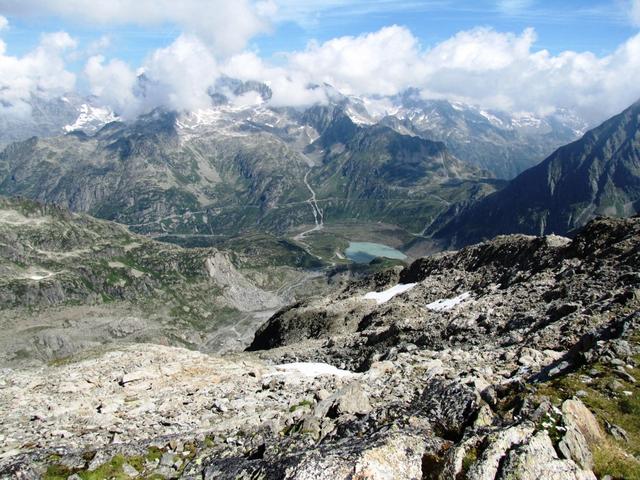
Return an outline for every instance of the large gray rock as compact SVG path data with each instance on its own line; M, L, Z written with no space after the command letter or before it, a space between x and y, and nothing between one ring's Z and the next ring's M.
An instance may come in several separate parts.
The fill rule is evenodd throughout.
M471 468L466 477L470 480L494 480L499 472L500 465L504 458L511 449L518 445L524 444L530 440L535 428L531 425L525 425L523 426L515 426L491 435L487 438L488 446L482 453L479 459Z
M364 391L358 381L349 384L318 404L314 411L315 415L321 417L328 416L333 418L343 415L363 415L369 413L372 408L368 396Z
M575 428L582 433L586 440L591 444L596 444L604 439L604 435L597 420L591 411L585 406L583 402L576 398L565 401L562 406L562 411L564 422L567 427Z
M500 469L500 473L495 480L538 480L542 479L557 480L596 480L595 475L589 470L582 469L571 460L559 460L550 438L545 431L540 431L525 443L509 452Z
M285 476L285 480L345 480L350 479L373 480L422 480L422 458L425 447L424 442L420 437L399 434L390 436L381 444L369 447L359 452L348 453L339 450L329 453L311 452L303 458L301 462L287 469Z

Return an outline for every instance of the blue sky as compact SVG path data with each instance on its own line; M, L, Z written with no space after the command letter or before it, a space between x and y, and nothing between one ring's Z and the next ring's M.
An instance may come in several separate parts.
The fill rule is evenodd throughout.
M326 83L347 94L379 98L394 95L408 88L417 88L423 97L466 102L485 108L544 114L564 108L594 122L621 110L640 96L640 0L272 0L0 0L0 113L27 113L31 94L53 96L73 90L91 94L116 112L132 116L159 105L186 110L205 108L211 103L207 91L222 76L267 82L274 92L271 102L274 106L302 106L327 101L326 94L308 86ZM154 88L142 98L136 93L139 74L144 71Z

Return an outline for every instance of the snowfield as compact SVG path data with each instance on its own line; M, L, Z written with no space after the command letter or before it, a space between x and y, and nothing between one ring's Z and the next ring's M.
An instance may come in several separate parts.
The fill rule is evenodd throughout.
M108 123L119 120L119 117L115 115L112 111L106 108L92 106L87 104L82 104L79 109L79 115L74 124L63 126L63 130L68 133L75 131L84 131L87 133L94 133Z
M406 292L414 288L418 283L413 283L411 284L399 284L393 287L382 292L370 292L366 294L363 298L366 300L375 300L378 305L384 304L393 298L398 295Z
M265 376L286 375L309 377L316 377L325 375L329 375L339 377L349 377L357 375L350 371L339 369L331 365L324 363L308 363L300 362L278 365L274 366L276 372L268 374Z
M440 299L427 305L426 308L430 310L438 312L451 310L451 309L469 299L471 295L468 291L454 298L450 299Z

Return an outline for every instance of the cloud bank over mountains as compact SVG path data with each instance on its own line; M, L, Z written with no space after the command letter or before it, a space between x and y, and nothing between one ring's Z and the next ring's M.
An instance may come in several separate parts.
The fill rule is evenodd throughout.
M125 117L132 117L160 105L177 110L196 110L210 106L209 88L222 76L265 82L273 89L273 106L304 106L327 101L326 91L311 86L326 83L347 94L371 96L394 95L410 87L418 88L425 98L444 98L512 112L526 111L542 114L561 108L573 110L592 122L597 122L626 107L640 97L640 33L633 36L606 55L584 52L566 51L556 54L536 47L537 35L532 28L517 33L496 31L485 27L461 31L447 40L425 47L407 27L392 25L370 33L310 43L302 50L282 53L275 64L247 46L257 35L268 34L277 24L280 15L277 1L188 0L180 2L165 0L116 0L88 5L85 0L23 0L19 2L0 1L0 10L7 15L32 15L33 11L110 25L175 25L183 31L169 46L150 52L141 65L130 65L117 58L108 58L97 52L99 45L81 46L65 32L45 33L34 50L20 57L8 55L5 43L0 38L0 110L3 114L28 115L30 95L56 96L86 83L91 94ZM83 70L76 75L67 66L74 50L93 53L85 59ZM629 3L629 18L640 25L640 0ZM525 8L530 2L502 2L502 9ZM0 16L0 34L12 25Z
M30 107L27 102L32 94L39 94L49 96L62 94L73 89L76 82L76 75L66 70L64 54L77 47L77 42L64 32L42 34L38 47L21 57L10 56L6 54L6 45L0 37L0 112L11 115L26 118L30 115ZM0 27L4 24L6 29L8 23L4 17L0 17Z

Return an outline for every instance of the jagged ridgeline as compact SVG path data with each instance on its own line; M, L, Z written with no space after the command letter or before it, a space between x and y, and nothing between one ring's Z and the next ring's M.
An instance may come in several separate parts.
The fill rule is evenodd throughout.
M640 101L586 134L580 140L560 148L539 165L526 171L510 182L504 189L485 198L452 206L431 225L427 232L445 245L461 246L470 244L502 234L519 233L539 235L554 233L563 235L583 225L596 216L630 216L640 212Z
M185 249L156 242L131 233L123 226L26 199L11 199L0 197L0 319L4 333L0 338L0 356L2 363L56 360L99 345L114 342L150 341L215 351L230 347L240 348L263 318L289 300L290 293L272 293L286 285L303 282L308 275L296 269L295 265L305 266L314 261L301 249L296 253L291 246L279 248L273 245L250 265L243 252L225 252L210 248Z
M24 196L65 206L72 210L123 223L140 233L227 235L256 231L283 234L314 222L314 211L307 201L314 190L326 224L356 220L366 222L389 221L411 231L419 231L450 203L491 193L500 182L483 178L491 176L452 156L444 144L401 134L385 126L357 126L339 107L316 107L305 112L264 109L260 112L211 112L180 115L158 110L130 124L112 122L92 136L79 132L47 139L36 138L10 145L0 156L0 194ZM263 115L260 124L253 116Z

